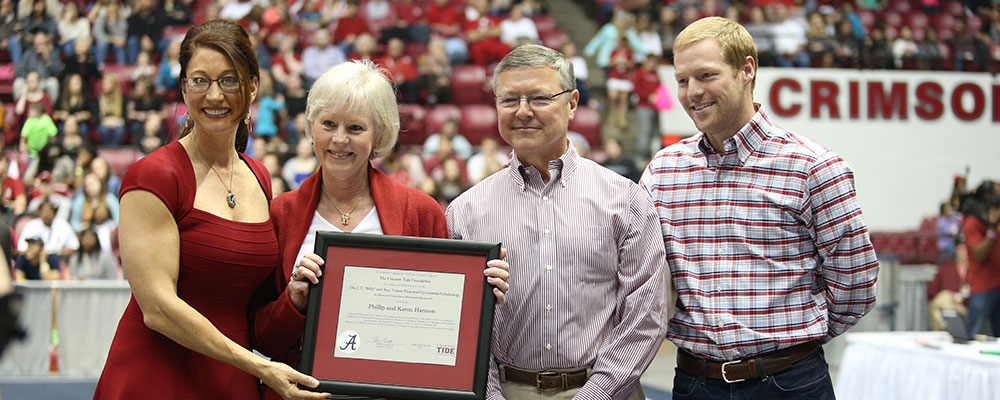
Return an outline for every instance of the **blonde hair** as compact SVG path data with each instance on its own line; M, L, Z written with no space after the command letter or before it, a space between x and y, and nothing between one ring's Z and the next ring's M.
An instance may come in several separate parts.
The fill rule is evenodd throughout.
M758 54L753 42L753 38L743 26L729 19L720 17L706 17L693 22L680 32L674 41L673 50L675 54L692 46L697 43L707 39L713 39L717 41L722 49L722 55L726 62L736 70L740 69L745 65L747 57L753 57L756 66L758 59ZM755 87L756 74L751 84L751 89Z
M385 75L389 73L369 60L353 60L333 67L322 74L314 83L308 93L305 116L306 120L305 129L308 137L312 138L312 125L318 113L324 110L342 110L349 113L364 113L370 118L374 126L374 142L370 159L381 157L388 153L396 143L400 126L399 111L394 86Z

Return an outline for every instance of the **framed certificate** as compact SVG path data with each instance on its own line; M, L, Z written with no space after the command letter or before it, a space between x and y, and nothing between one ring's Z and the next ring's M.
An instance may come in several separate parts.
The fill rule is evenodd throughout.
M317 390L337 394L378 396L401 399L446 399L463 400L484 399L486 385L495 298L483 272L487 261L499 257L500 243L348 233L317 232L315 253L322 256L326 262L319 283L310 289L300 371L321 380Z

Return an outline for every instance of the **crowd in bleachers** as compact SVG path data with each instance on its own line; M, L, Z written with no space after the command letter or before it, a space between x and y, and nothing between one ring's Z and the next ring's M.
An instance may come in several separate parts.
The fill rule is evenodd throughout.
M402 130L396 151L376 163L395 179L427 192L444 204L507 162L509 152L499 141L490 83L492 66L519 43L539 43L562 50L574 61L582 103L569 127L581 152L600 147L597 158L621 173L636 178L635 160L660 144L655 122L659 83L655 65L669 61L674 36L687 24L705 15L722 15L742 21L757 39L762 66L993 70L1000 59L1000 5L969 8L954 0L825 2L807 1L588 1L596 25L608 22L581 52L557 24L544 0L364 0L221 1L175 0L0 0L0 130L3 134L3 193L0 247L21 267L23 278L121 277L116 258L117 184L129 163L176 138L186 112L180 93L179 44L189 25L216 18L237 19L246 27L257 50L261 73L249 154L263 161L271 172L275 194L296 188L317 166L307 139L302 140L307 89L326 68L349 59L370 59L385 68L398 87ZM638 144L602 141L600 107L608 109L607 120L624 128L627 118L638 118ZM588 90L588 60L602 69L608 91L606 105L601 105Z

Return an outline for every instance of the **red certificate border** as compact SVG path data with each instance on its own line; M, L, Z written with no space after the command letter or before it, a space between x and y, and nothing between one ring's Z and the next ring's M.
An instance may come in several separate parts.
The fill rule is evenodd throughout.
M302 360L300 370L321 380L320 390L340 394L378 395L399 398L484 399L493 306L496 300L482 272L486 261L498 257L500 243L490 243L392 236L317 232L316 253L325 255L324 273L319 284L311 289ZM345 266L352 266L465 274L455 366L333 357L340 310Z

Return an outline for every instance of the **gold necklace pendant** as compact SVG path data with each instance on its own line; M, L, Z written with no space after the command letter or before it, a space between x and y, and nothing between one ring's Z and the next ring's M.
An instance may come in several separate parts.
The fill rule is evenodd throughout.
M341 216L342 224L345 226L349 225L351 216L349 213L342 213Z

